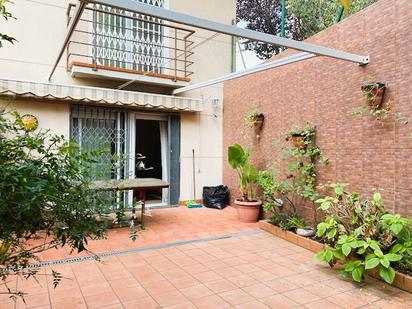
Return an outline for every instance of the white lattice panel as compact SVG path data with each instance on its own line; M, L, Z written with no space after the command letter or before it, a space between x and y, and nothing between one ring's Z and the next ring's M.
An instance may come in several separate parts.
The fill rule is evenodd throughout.
M133 19L99 12L95 12L93 16L94 23L92 33L95 33L92 39L97 48L92 47L91 52L93 57L96 57L97 64L146 71L152 71L160 73L164 62L162 57L163 53L163 26L149 22L161 23L162 21L156 18L134 13L116 10L116 12L126 16L147 20L148 22ZM136 0L144 3L164 7L164 0ZM109 12L114 9L101 5L96 4L95 8Z

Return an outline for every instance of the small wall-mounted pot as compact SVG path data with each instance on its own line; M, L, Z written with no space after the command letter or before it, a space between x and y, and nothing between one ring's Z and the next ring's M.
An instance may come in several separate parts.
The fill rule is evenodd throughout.
M303 136L298 134L296 134L291 136L292 142L295 147L296 148L300 150L301 149L303 149L305 145Z
M374 109L380 108L383 102L383 98L385 93L386 88L386 84L379 82L375 82L377 83L372 83L363 85L361 89L364 95L365 100L365 104Z
M257 115L255 120L254 123L254 128L257 130L261 130L263 128L264 120L264 115L262 114L258 115Z

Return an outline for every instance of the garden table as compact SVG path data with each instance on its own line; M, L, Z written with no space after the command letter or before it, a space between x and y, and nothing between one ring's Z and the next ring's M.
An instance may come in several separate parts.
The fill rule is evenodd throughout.
M160 179L152 178L135 178L137 179L115 180L113 179L105 181L104 180L92 182L92 188L103 191L118 191L133 190L134 196L139 196L141 203L141 224L143 228L144 226L145 207L146 201L146 191L148 190L168 188L170 184ZM134 220L135 210L133 206L133 218Z

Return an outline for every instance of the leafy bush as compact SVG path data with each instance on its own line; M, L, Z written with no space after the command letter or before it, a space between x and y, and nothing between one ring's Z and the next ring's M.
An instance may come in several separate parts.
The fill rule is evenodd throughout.
M109 211L106 197L91 189L88 174L94 161L93 154L81 153L76 146L65 141L63 136L50 135L48 131L26 132L20 116L16 113L12 116L1 113L0 118L0 231L0 277L10 294L18 297L22 293L8 288L6 280L8 276L15 275L25 278L36 275L36 271L28 268L29 263L39 259L38 254L46 250L67 245L78 252L86 250L88 239L104 238L106 234L106 215ZM60 277L57 273L53 272L55 285L57 285Z
M335 183L330 185L334 191L334 196L327 196L316 201L320 204L319 208L328 214L322 223L318 223L316 236L320 238L325 244L324 250L317 254L317 258L328 263L333 266L339 261L343 263L341 274L346 276L350 274L355 281L360 282L365 276L368 270L376 269L381 277L388 283L392 283L396 274L393 265L403 265L412 257L411 221L398 215L388 214L384 207L380 192L375 192L372 200L361 199L360 195L355 192L350 193L345 190L346 184ZM403 259L405 263L401 264Z
M273 213L270 218L269 222L279 227L283 230L292 231L294 231L299 228L304 228L306 225L304 220L296 215L291 213Z

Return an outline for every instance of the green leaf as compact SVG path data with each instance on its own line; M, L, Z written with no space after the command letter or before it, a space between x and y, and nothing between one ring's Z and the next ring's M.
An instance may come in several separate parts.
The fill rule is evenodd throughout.
M336 228L332 228L327 234L327 238L330 239L334 238L337 232L337 228L335 227Z
M248 158L248 157L244 150L242 146L238 144L234 144L234 145L228 147L228 161L232 168L235 169L239 167L239 166L243 166L246 162Z
M324 222L317 224L317 231L316 235L317 237L321 237L325 234L327 227L326 223L322 223Z
M378 258L373 258L368 260L367 260L365 264L365 269L372 269L379 265L380 261L380 259Z
M398 261L402 259L402 255L398 254L389 253L384 256L391 262L393 262Z
M381 265L385 267L386 268L388 268L390 266L390 262L388 258L385 256L384 257L380 259L380 261Z
M396 235L397 235L402 231L403 227L404 226L400 223L393 223L390 228L392 232Z
M348 256L350 253L352 249L350 245L346 243L342 245L342 251L345 256Z
M391 267L387 267L389 268L382 267L379 272L380 277L384 279L386 283L392 284L394 280L395 276L395 270Z
M357 282L361 282L363 273L363 271L361 267L359 267L355 268L352 272L352 276L353 280Z

